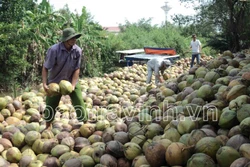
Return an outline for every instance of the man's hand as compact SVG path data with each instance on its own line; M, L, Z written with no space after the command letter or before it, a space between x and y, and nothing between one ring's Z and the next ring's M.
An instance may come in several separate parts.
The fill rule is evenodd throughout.
M49 88L47 84L43 84L44 91L45 91L48 96L50 96L49 93Z
M163 83L164 81L163 77L160 77L159 79L160 83Z

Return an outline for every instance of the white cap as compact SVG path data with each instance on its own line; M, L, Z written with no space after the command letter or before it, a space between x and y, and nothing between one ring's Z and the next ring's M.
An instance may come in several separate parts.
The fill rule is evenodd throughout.
M164 61L164 62L167 66L171 66L173 64L169 61L171 60L166 59L162 61Z

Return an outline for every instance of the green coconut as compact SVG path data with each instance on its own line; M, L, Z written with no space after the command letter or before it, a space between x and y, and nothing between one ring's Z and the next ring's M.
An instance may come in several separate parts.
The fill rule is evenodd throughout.
M220 167L228 167L237 159L241 157L238 151L235 149L231 147L227 146L222 146L224 147L219 148L216 154L216 159Z
M0 110L4 109L7 105L8 101L7 102L6 98L2 97L0 97Z
M243 104L237 111L237 118L239 122L240 122L245 119L245 118L250 117L250 112L249 107L250 109L250 104Z
M43 166L43 162L39 160L32 160L27 167L42 167Z
M197 93L197 97L201 98L205 100L209 100L209 99L213 98L214 94L211 86L207 84L204 84L206 85L202 85L198 90Z
M18 163L20 160L22 156L21 152L20 151L17 147L11 147L13 148L9 148L6 153L7 162L8 161L12 163Z
M147 139L144 135L137 135L133 137L130 142L136 143L137 144L138 144L141 148Z
M82 167L83 166L81 160L80 160L76 158L72 158L72 159L67 160L62 167Z
M72 84L68 81L66 80L61 80L59 84L60 89L60 93L63 95L69 95L73 90Z
M196 129L192 131L189 136L187 143L187 145L191 146L195 146L198 141L203 138L207 136L205 132L199 129Z
M86 155L82 155L76 158L79 159L84 167L94 167L95 166L95 162L94 159L90 156Z
M209 156L207 154L201 153L195 153L197 154L193 154L189 160L187 162L187 167L216 167L215 161Z
M32 149L36 154L40 154L44 152L41 151L43 151L44 139L37 139L32 145Z
M58 160L59 160L60 164L63 165L67 160L78 157L78 154L71 152L67 152L65 153L64 153L60 156Z
M231 88L227 94L226 99L226 100L230 101L237 98L238 97L242 95L246 95L247 93L247 87L244 85L235 85L235 86Z
M184 118L180 120L177 126L177 129L180 134L181 135L187 133L189 133L196 128L197 128L197 122L194 117L184 117Z
M198 141L195 146L195 153L204 153L208 155L215 160L216 158L216 154L217 150L221 147L221 142L217 139L213 137L204 137Z
M159 124L155 123L152 123L146 127L145 137L149 139L151 139L155 136L159 135L163 133L163 129Z
M219 121L218 125L222 128L229 129L238 124L239 123L237 119L237 113L234 111L227 109L229 110L224 110L221 115L219 119Z
M248 136L250 135L250 117L248 117L244 119L240 122L240 128L243 135Z
M185 133L187 134L183 134L180 138L178 142L182 143L186 145L188 145L188 140L190 136L190 133ZM168 139L167 138L167 140L168 140Z
M133 160L134 158L142 153L142 149L141 148L138 144L130 142L129 142L125 144L124 145L124 153L125 157L129 160Z
M173 127L169 128L168 128L163 135L162 138L167 139L168 139L173 142L178 142L181 136L177 129L175 128L171 128Z
M25 136L25 141L28 145L32 146L33 144L36 140L41 138L41 134L39 132L35 131L29 131Z
M50 83L48 86L49 90L48 88L48 95L53 96L59 95L60 93L60 88L59 84L55 83Z
M70 148L68 146L61 144L59 144L57 145L51 149L51 155L55 157L59 157L63 154L70 151Z
M25 135L21 132L18 132L14 133L14 134L11 139L12 142L15 147L19 148L25 145Z
M132 162L132 166L134 167L138 167L148 165L149 164L145 156L144 155L140 155L136 157L135 157Z
M87 124L83 124L80 128L80 133L83 137L87 138L94 133L96 126L95 124L85 123Z
M215 83L218 78L220 78L220 76L217 72L213 71L208 71L210 72L207 72L204 78L204 80L208 82Z

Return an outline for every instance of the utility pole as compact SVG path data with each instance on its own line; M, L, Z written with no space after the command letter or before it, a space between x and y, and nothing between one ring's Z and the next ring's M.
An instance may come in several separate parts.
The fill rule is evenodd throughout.
M164 6L161 7L161 9L163 9L165 13L165 23L167 23L167 21L168 13L171 8L168 4L168 1L166 1Z

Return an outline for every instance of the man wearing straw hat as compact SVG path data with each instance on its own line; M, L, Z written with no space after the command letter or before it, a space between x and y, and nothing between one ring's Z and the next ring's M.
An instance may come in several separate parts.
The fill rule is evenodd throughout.
M82 49L76 44L76 40L83 34L76 33L73 28L65 28L63 32L61 39L59 43L55 44L48 49L45 61L43 65L42 73L43 89L48 93L48 89L48 84L53 83L58 83L62 80L66 80L71 82L73 90L71 94L69 94L76 112L78 121L83 122L87 121L88 117L87 118L87 113L83 99L81 90L80 86L78 82L79 77L81 60L82 54ZM46 107L44 113L44 118L46 122L46 129L50 128L51 124L54 119L57 107L60 101L62 95L51 96L48 94L46 100Z

